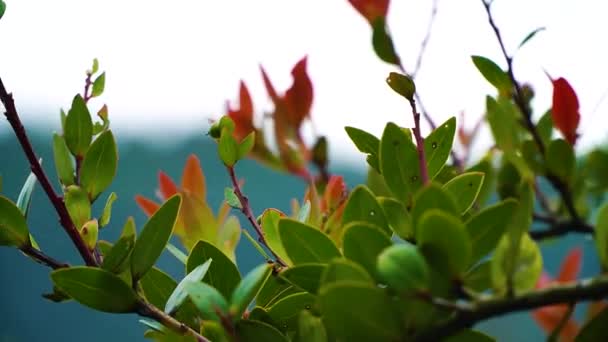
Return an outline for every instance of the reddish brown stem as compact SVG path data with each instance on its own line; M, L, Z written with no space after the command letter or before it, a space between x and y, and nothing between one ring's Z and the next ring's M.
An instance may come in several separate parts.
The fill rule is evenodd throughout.
M28 244L27 246L19 248L21 251L32 258L37 262L53 269L66 268L71 266L69 264L58 261L39 250Z
M429 180L428 170L426 160L424 148L424 140L422 137L420 129L420 113L417 112L415 100L413 98L410 100L410 104L412 111L412 113L414 120L415 127L412 129L413 131L416 142L420 171L421 180L423 184L427 184Z
M85 262L89 266L98 266L97 262L81 237L70 217L61 197L56 194L49 180L41 166L36 156L32 146L17 112L12 95L7 92L1 78L0 79L0 100L3 104L5 108L5 115L13 130L29 162L31 170L36 176L47 196L51 202L59 216L59 220L64 229L71 239Z

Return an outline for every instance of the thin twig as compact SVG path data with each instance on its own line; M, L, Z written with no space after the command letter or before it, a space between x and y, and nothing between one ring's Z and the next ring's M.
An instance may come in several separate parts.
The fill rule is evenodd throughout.
M158 322L164 326L177 333L181 335L190 335L196 338L197 342L210 342L209 340L185 324L177 320L171 316L165 313L151 304L141 299L138 306L137 313L141 316L150 318Z
M258 241L268 249L273 255L277 263L284 267L288 265L271 249L266 240L262 229L258 223L256 218L252 211L248 198L243 194L239 183L233 167L226 166L233 186L234 192L238 199L241 205L241 211L245 216L255 230L258 236Z
M536 240L540 240L544 239L557 237L565 235L570 233L594 234L594 228L588 224L581 221L572 220L570 221L554 223L548 228L544 230L536 231L538 230L530 231L530 235L532 239Z
M53 269L57 269L70 267L70 265L66 263L58 261L55 259L47 255L41 251L35 248L29 243L27 246L19 248L22 252L29 256L37 262Z
M60 222L76 247L85 262L89 266L96 266L98 265L92 253L87 246L73 222L61 197L56 194L47 176L41 166L19 117L12 95L7 92L1 78L0 79L0 100L3 104L5 108L5 115L13 130L29 162L31 170L34 173L59 216Z
M412 79L414 79L420 70L425 52L430 39L433 27L436 17L438 10L438 4L439 0L433 0L430 18L428 24L427 28L426 33L422 41L419 51L415 66L411 75Z
M415 125L413 131L416 142L420 171L421 180L423 184L427 184L429 180L428 169L427 169L425 153L424 148L424 140L422 137L420 129L420 114L417 110L415 101L413 98L409 100Z
M85 80L84 92L83 93L83 98L86 104L92 98L92 94L90 92L90 88L93 83L92 82L92 74L91 72L87 72L86 74L87 76Z
M559 285L526 293L509 298L501 298L484 300L470 304L453 303L457 309L455 314L441 323L437 324L415 336L414 340L421 341L438 341L468 327L485 320L513 312L529 310L551 305L602 299L608 297L608 276L603 276L593 279L588 279L572 284Z

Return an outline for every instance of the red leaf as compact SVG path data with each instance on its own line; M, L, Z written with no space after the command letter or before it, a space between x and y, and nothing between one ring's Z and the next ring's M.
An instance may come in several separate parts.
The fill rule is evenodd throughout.
M240 81L239 98L239 106L237 109L233 109L228 106L228 116L235 122L235 127L234 136L239 142L255 129L253 125L253 103L249 92L244 82Z
M287 104L289 116L289 123L298 130L303 120L309 116L313 98L313 86L306 70L307 62L307 58L305 55L294 67L291 72L293 79L293 85L286 91L285 98Z
M148 217L152 215L157 211L160 206L160 205L155 202L144 197L136 194L135 199L136 202Z
M532 311L532 316L537 323L546 334L551 334L559 324L568 309L567 305L557 305L553 306L549 306ZM570 317L560 332L561 341L574 341L574 338L577 336L579 329L577 322Z
M571 282L576 280L580 271L582 260L582 249L576 248L570 251L563 261L560 268L560 272L555 281L562 283Z
M197 156L192 153L188 158L183 172L182 179L182 189L186 192L190 194L199 198L200 200L205 201L206 195L206 184L204 175L201 167L200 162Z
M342 176L337 176L333 175L335 176L331 176L326 187L321 204L321 211L327 213L335 210L340 204L344 199L346 195L346 184L345 184Z
M362 15L363 15L370 24L374 22L378 17L386 17L388 10L389 4L389 0L349 0L350 4Z
M177 187L171 178L162 171L159 171L158 178L159 176L159 187L160 193L162 198L166 200L175 194L179 191Z
M566 79L560 77L554 81L552 78L553 88L552 117L555 126L562 134L571 145L575 144L577 137L576 131L578 127L580 119L578 98L574 90Z
M276 103L278 99L278 95L264 68L260 65L260 69L262 74L263 81L266 89L271 99Z

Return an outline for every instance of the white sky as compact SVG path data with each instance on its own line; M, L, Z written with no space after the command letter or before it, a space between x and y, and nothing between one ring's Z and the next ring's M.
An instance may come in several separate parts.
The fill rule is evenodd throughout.
M84 73L94 57L99 58L102 70L107 70L106 92L101 100L93 100L92 106L108 103L112 124L120 137L162 133L163 139L204 131L208 118L223 115L225 101L236 99L239 79L244 78L252 92L257 115L271 108L259 74L258 63L264 65L278 89L286 89L291 83L290 68L306 53L309 57L309 72L316 88L312 114L318 132L329 135L333 155L358 156L341 127L348 125L363 128L379 135L387 121L394 121L404 126L411 126L411 116L404 101L387 87L384 80L393 68L377 59L371 48L369 26L350 6L346 0L225 0L221 1L91 0L7 0L7 12L0 22L0 75L22 109L26 126L51 122L56 128L59 108L68 106L74 94L82 89ZM543 72L543 68L556 77L565 76L577 91L581 105L581 148L606 141L608 101L600 101L608 89L608 53L603 42L608 31L608 2L597 0L495 0L493 8L496 20L501 28L508 50L513 51L527 33L540 26L548 27L518 53L515 62L517 78L534 83L537 96L534 104L538 116L550 106L551 86ZM437 18L417 85L426 107L438 123L462 111L466 113L468 126L472 125L483 112L485 94L494 92L469 61L472 54L487 56L504 66L497 43L489 26L480 0L440 0ZM413 68L430 13L431 0L392 0L389 21L397 49L408 69ZM0 124L0 133L9 129L8 125Z

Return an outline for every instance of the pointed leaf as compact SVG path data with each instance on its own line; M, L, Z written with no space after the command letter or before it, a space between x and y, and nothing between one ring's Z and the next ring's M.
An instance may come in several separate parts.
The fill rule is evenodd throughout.
M200 282L204 277L209 269L213 259L208 259L205 263L198 266L190 272L179 282L174 290L169 297L165 305L164 309L165 313L171 314L175 312L179 307L185 301L188 296L188 291L187 293L186 287L189 283L194 282Z
M164 249L172 233L178 214L181 202L181 197L176 195L166 201L146 223L133 249L131 257L131 272L134 280L140 279L154 264Z
M457 176L444 185L443 189L452 194L456 201L459 210L461 214L465 214L472 206L476 200L484 180L484 174L480 172L469 172Z
M281 277L300 288L310 293L315 294L318 290L322 275L326 268L326 264L316 263L309 264L300 264L300 265L288 268L281 273Z
M159 308L164 308L170 296L174 291L178 284L167 274L155 267L152 267L140 281L146 299L155 306Z
M237 156L239 160L244 158L250 153L254 146L255 142L255 133L254 131L250 133L239 143L238 148L238 152Z
M556 279L557 282L566 283L576 281L580 272L582 260L582 248L574 248L567 254L560 266L560 271Z
M90 220L91 216L91 204L89 198L87 194L81 187L75 186L69 186L66 191L64 197L64 202L68 212L76 228L80 230L85 223Z
M87 151L92 140L93 126L91 116L84 100L81 95L76 95L72 101L72 105L66 117L64 131L64 135L66 144L73 155L83 157Z
M289 340L277 329L271 325L260 321L252 320L239 320L236 324L236 329L237 335L241 341L254 341L277 342L288 342Z
M466 229L470 236L472 247L472 255L471 260L473 264L481 258L491 252L496 246L507 229L514 214L517 208L517 202L511 198L486 208L473 216L466 222Z
M239 199L235 193L233 188L226 187L224 190L224 200L227 204L233 208L237 209L241 209L242 205Z
M66 144L64 137L54 133L53 136L53 151L56 171L60 181L64 186L68 186L74 184L74 175L75 173L72 158L69 150Z
M111 216L112 206L114 202L117 198L116 192L112 192L108 197L108 198L104 207L99 223L101 227L105 226L110 222Z
M280 239L278 229L279 221L282 215L282 213L277 210L273 209L268 209L263 212L261 223L262 230L264 233L265 238L270 249L276 253L281 259L289 265L293 265L287 254Z
M390 238L379 228L363 222L354 222L346 225L343 241L343 251L345 257L356 262L365 268L368 273L378 280L380 279L376 269L376 261L381 252L386 248L392 245Z
M217 289L225 298L229 298L237 285L241 279L240 274L235 264L220 250L215 246L207 241L201 240L194 247L190 252L186 264L186 269L187 273L192 272L195 268L208 260L213 259L213 262L202 281Z
M212 320L219 321L222 319L218 316L218 312L224 315L228 314L229 307L228 303L221 293L207 284L199 282L188 282L185 286L185 290L188 294L189 297L201 314L201 318L205 320Z
M512 85L508 74L504 71L496 64L491 60L487 58L480 56L472 56L472 60L476 67L488 82L494 86L500 93L508 93L510 90Z
M357 186L350 194L343 213L342 222L344 226L352 222L366 222L374 225L383 230L389 236L392 234L383 210L373 193L366 186Z
M64 268L52 272L51 275L53 282L58 288L80 303L93 309L105 312L116 313L123 313L134 312L137 306L137 298L135 292L123 281L117 276L107 271L97 268L78 266L76 267Z
M260 289L272 270L272 264L263 264L250 271L241 281L234 290L231 296L230 303L230 312L233 317L240 317L258 293Z
M393 123L388 123L384 130L380 144L380 160L381 172L388 188L394 196L405 204L409 206L410 197L413 191L421 185L418 157L416 148L411 139L402 129Z
M275 322L282 332L295 332L298 328L298 318L301 311L311 310L314 304L315 304L316 296L305 292L301 292L284 297L269 308L268 313L273 322Z
M105 88L105 72L104 72L98 76L93 83L91 95L91 97L96 97L100 96L103 92Z
M355 145L359 151L364 153L371 154L378 154L379 148L380 140L373 135L363 130L353 127L346 126L345 129L348 135Z
M399 58L395 50L392 39L387 29L384 17L379 17L372 22L372 43L374 50L376 54L381 60L390 64L399 65Z
M393 232L403 239L409 239L413 238L414 232L412 220L411 216L404 205L400 202L391 198L381 197L378 200L382 208L391 228L392 228Z
M91 199L94 199L110 185L116 173L117 166L118 154L114 138L111 131L108 130L98 136L89 149L83 161L80 173L81 183L84 189L88 192Z
M540 32L546 30L546 27L538 27L529 33L521 42L518 47L518 49L522 47Z
M16 204L18 208L22 211L23 215L27 218L32 196L37 180L36 176L31 171L19 194Z
M201 167L200 162L197 156L192 153L188 158L183 172L181 184L183 190L198 198L202 200L206 200L206 183L204 175Z
M412 101L414 100L414 95L416 91L416 87L412 77L395 72L391 72L388 77L386 81L389 86L397 93L406 98L407 100Z
M296 265L303 263L323 263L328 261L335 257L339 257L340 253L335 244L330 240L328 236L312 226L290 219L280 219L278 227L280 238L291 261Z
M456 121L455 117L452 117L438 127L425 138L424 139L424 147L427 165L428 177L432 179L440 173L449 157L452 147L456 130Z
M135 236L123 236L113 245L109 252L105 254L103 259L102 268L116 274L123 272L129 265L128 260L129 257L135 244Z
M411 212L415 234L417 237L419 229L418 227L420 219L422 215L432 209L436 209L455 216L460 216L460 211L458 210L458 206L452 195L443 189L438 184L433 183L420 190L416 195L414 199L414 206Z
M566 79L560 77L560 78L553 80L552 78L553 88L553 99L551 113L554 125L562 134L567 141L572 145L574 145L577 139L577 130L580 120L578 96L570 84Z
M29 233L25 217L18 207L5 197L0 196L0 246L10 246L23 247L29 244Z

